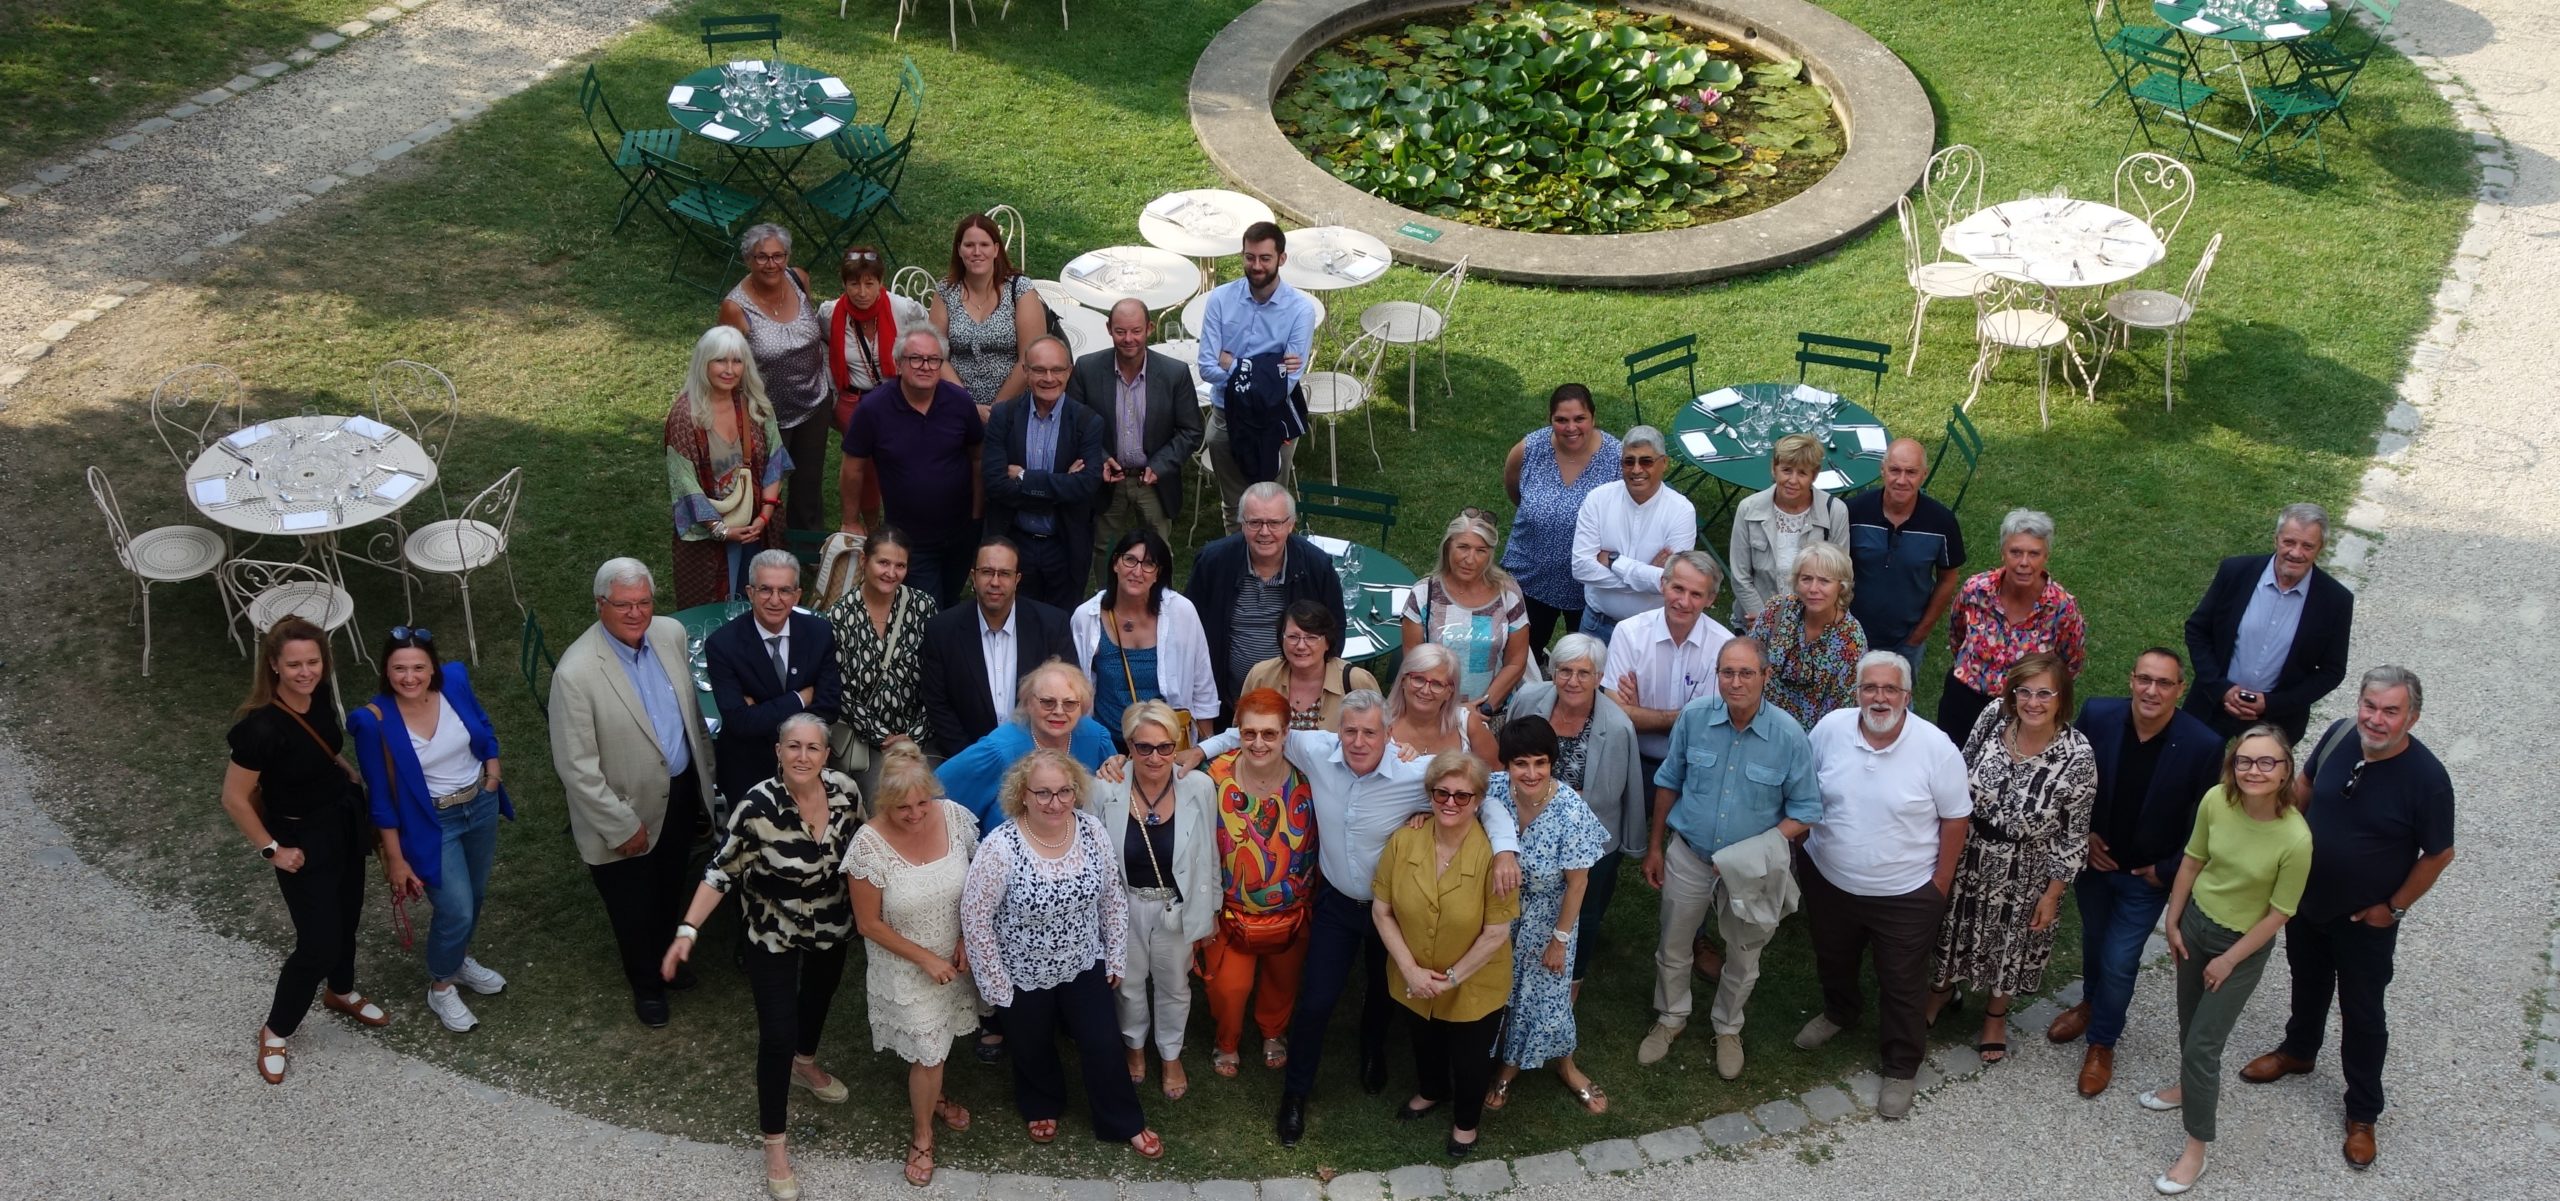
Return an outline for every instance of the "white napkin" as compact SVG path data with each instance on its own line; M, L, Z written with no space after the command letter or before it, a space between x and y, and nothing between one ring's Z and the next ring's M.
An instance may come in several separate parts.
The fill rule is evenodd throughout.
M1186 193L1172 193L1161 197L1147 207L1145 211L1147 215L1170 221L1176 219L1178 214L1191 206L1191 198Z
M223 440L235 448L247 448L263 440L273 432L266 424L260 424L240 429Z
M672 88L666 101L671 105L688 106L692 104L695 89L689 86L678 85Z
M1363 251L1354 250L1347 255L1341 266L1340 274L1346 278L1358 282L1365 282L1379 276L1389 266L1389 261L1370 255Z
M2296 0L2297 6L2301 11L2326 11L2328 7L2327 0Z
M315 530L328 526L332 516L326 509L307 512L285 514L278 517L278 528L286 532Z
M2198 34L2208 36L2221 32L2223 26L2209 19L2199 16L2187 20L2181 23L2183 27Z
M837 77L829 76L815 81L824 95L831 99L841 100L851 96L850 88Z
M763 60L736 60L729 64L730 68L749 73L761 73L766 69Z
M1356 634L1346 639L1342 656L1347 660L1358 660L1370 657L1378 653L1381 648L1366 634Z
M1837 398L1830 394L1806 384L1801 383L1794 386L1792 391L1795 398L1807 404L1829 404Z
M366 416L358 415L347 418L342 424L342 429L367 439L378 441L391 436L396 432L393 428Z
M1745 398L1731 387L1719 389L1700 397L1694 404L1703 411L1712 412L1742 402Z
M1107 266L1107 262L1097 253L1088 253L1073 260L1061 271L1064 276L1090 283L1094 276Z
M1347 540L1322 535L1309 535L1308 540L1331 557L1339 558L1350 546Z
M826 115L798 129L801 134L814 140L825 137L843 127L844 122L833 115Z
M1881 454L1889 448L1889 440L1885 432L1881 427L1871 426L1857 426L1854 430L1860 450L1865 453Z
M1681 438L1683 446L1692 457L1702 460L1713 457L1713 444L1711 439L1704 431L1690 430L1682 433Z
M704 123L699 132L719 140L728 141L734 140L741 136L741 131L724 126L715 121Z
M421 482L419 478L405 473L395 473L373 488L373 494L384 499L397 501L409 495Z
M2266 26L2261 32L2269 40L2284 40L2304 36L2309 32L2307 28L2297 23L2284 22Z
M220 477L210 479L195 481L191 486L191 493L195 502L200 506L212 506L228 503L228 480Z
M1837 470L1825 469L1815 479L1814 486L1825 491L1836 491L1846 486L1848 482L1847 478Z

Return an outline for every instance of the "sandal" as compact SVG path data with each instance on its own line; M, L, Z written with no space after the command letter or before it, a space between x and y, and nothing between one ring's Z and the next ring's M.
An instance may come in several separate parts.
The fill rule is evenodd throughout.
M262 1029L259 1040L259 1050L253 1062L260 1076L269 1084L280 1084L284 1077L290 1058L290 1050L284 1039L270 1039Z
M1511 1085L1516 1077L1497 1079L1487 1093L1483 1101L1483 1108L1490 1110L1500 1110L1506 1106Z
M344 1014L364 1025L377 1028L387 1026L390 1020L386 1012L359 993L348 993L344 998L324 988L322 996L324 1006L330 1010Z
M1934 1029L1941 1017L1950 1012L1961 1012L1965 999L1964 994L1951 989L1947 991L1950 999L1940 1005L1937 1012L1925 1019L1924 1028Z
M964 1107L945 1098L938 1098L934 1104L933 1115L939 1119L952 1131L966 1131L970 1127L972 1120L970 1112Z
M933 1150L930 1146L910 1141L904 1169L905 1180L912 1186L925 1187L931 1184L937 1166L934 1160ZM919 1158L924 1161L920 1172L917 1165Z
M1597 1083L1586 1078L1585 1084L1578 1089L1568 1085L1569 1090L1590 1114L1601 1115L1608 1111L1608 1095Z
M2009 1045L2004 1041L1984 1041L1976 1044L1975 1048L1985 1066L2005 1061ZM1987 1021L1997 1020L2002 1022L2004 1034L2008 1010L2005 1008L1996 1013L1986 1011L1984 1016Z
M1187 1095L1188 1084L1187 1075L1177 1061L1168 1060L1162 1090L1167 1099L1177 1101Z
M1240 1055L1233 1051L1214 1051L1212 1055L1212 1068L1219 1076L1231 1078L1237 1076L1240 1068Z
M798 1201L800 1194L799 1185L795 1174L778 1177L770 1176L769 1171L765 1181L767 1195L774 1201ZM781 1144L787 1139L787 1135L765 1135L762 1140L768 1148Z
M1035 1144L1047 1144L1054 1141L1058 1132L1058 1122L1053 1119L1042 1119L1027 1122L1027 1134Z
M1288 1047L1285 1037L1268 1037L1264 1040L1263 1049L1266 1069L1277 1070L1285 1068L1288 1061Z
M1151 1129L1146 1129L1129 1140L1129 1144L1135 1152L1143 1158L1150 1160L1161 1159L1165 1153L1164 1143L1159 1135Z

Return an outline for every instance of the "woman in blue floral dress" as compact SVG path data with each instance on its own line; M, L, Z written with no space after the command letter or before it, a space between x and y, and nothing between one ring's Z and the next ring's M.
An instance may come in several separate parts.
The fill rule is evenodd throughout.
M1589 868L1608 852L1612 836L1572 787L1553 776L1558 740L1547 718L1532 715L1506 723L1497 738L1505 770L1491 775L1486 802L1509 810L1518 826L1521 911L1513 931L1514 975L1509 1013L1498 1046L1503 1063L1484 1103L1494 1110L1506 1105L1510 1086L1521 1070L1553 1062L1559 1077L1592 1114L1606 1113L1608 1096L1572 1062L1578 1039L1570 968Z

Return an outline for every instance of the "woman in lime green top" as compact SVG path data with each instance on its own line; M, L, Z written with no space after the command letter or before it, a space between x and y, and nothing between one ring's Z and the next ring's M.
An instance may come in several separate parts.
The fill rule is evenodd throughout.
M2167 941L2177 960L2177 1000L2182 1049L2180 1084L2141 1094L2139 1104L2153 1110L2182 1109L2188 1139L2180 1157L2154 1183L2159 1194L2175 1196L2191 1189L2204 1172L2206 1147L2215 1138L2222 1052L2237 1018L2259 982L2276 934L2296 910L2309 870L2313 839L2291 788L2295 767L2290 746L2279 727L2261 724L2248 729L2227 752L2221 783L2204 796L2167 904Z

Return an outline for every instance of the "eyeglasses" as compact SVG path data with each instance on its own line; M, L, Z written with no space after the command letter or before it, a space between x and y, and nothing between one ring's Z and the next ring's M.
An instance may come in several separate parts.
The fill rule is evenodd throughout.
M1432 691L1446 691L1454 686L1450 681L1426 675L1408 676L1408 685L1417 689Z
M1327 639L1324 635L1295 630L1291 630L1283 634L1283 642L1292 645L1314 645L1326 643Z
M801 591L800 585L795 584L782 586L752 585L748 590L751 595L770 597L784 597L798 595Z
M1133 741L1128 744L1132 756L1150 758L1168 756L1175 752L1175 745L1170 742L1139 742Z
M1072 787L1050 789L1026 788L1024 795L1026 799L1047 806L1075 803L1081 799L1079 791Z
M757 263L787 263L790 257L789 252L759 252L749 256L750 260Z
M1257 531L1269 531L1283 528L1291 524L1291 519L1255 519L1247 518L1240 523L1245 527Z
M2275 756L2234 756L2231 763L2236 771L2272 772L2290 764L2288 759Z
M1434 803L1453 804L1464 804L1476 800L1479 794L1472 790L1464 790L1440 788L1434 788L1430 790Z
M2041 702L2050 702L2060 695L2056 690L2048 688L2019 688L2011 691L2011 695L2017 699Z
M881 257L878 253L869 251L848 251L842 256L842 260L847 263L872 262L881 262Z
M1756 678L1760 673L1758 668L1718 668L1716 674L1719 679L1742 680Z
M2370 761L2362 758L2352 765L2349 777L2342 791L2342 796L2351 799L2364 771L2369 765Z
M1622 466L1642 468L1648 468L1663 461L1661 458L1652 456L1627 456L1622 458Z
M1908 690L1899 685L1861 683L1854 689L1858 695L1890 698L1907 694Z
M974 568L974 574L992 579L1003 579L1012 578L1019 575L1018 569L989 566Z
M940 356L906 355L901 357L901 361L909 365L931 369L940 368L946 360Z
M604 607L624 615L648 611L653 607L654 598L642 598L644 599L626 601L605 599L598 602Z
M1050 696L1036 696L1032 698L1032 705L1043 712L1072 712L1079 704L1081 699L1073 696L1062 697Z
M429 629L421 627L395 626L389 632L390 639L394 641L417 643L432 643L433 635Z
M2131 684L2138 688L2146 687L2155 688L2175 688L2184 682L2180 679L2167 678L2138 673L2131 676Z
M1120 555L1115 562L1121 566L1142 569L1152 569L1158 565L1143 555L1136 552Z

